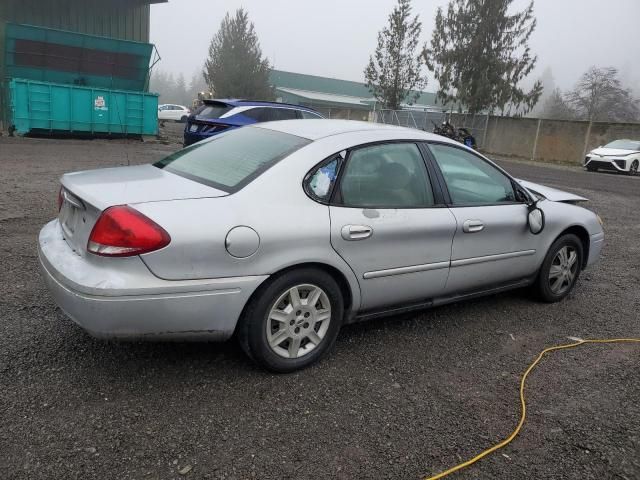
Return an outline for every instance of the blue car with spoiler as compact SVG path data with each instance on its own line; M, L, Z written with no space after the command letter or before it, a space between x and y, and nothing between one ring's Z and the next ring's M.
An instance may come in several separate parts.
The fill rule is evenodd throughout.
M188 117L184 132L184 147L227 130L252 124L262 122L295 119L320 119L324 117L313 109L301 106L276 102L265 102L229 99L205 100L201 107Z

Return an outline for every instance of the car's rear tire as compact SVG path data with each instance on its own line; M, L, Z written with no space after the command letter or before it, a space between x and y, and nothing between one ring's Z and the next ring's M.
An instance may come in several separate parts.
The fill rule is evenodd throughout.
M579 277L582 268L583 256L583 247L581 241L576 235L570 234L565 234L556 240L550 248L540 269L534 286L538 297L543 301L551 303L560 301L568 295L574 287Z
M186 122L188 117L186 116L182 116L179 122L181 123L185 123Z
M339 286L329 274L321 270L312 268L303 268L289 271L270 280L257 292L247 306L239 325L237 335L241 346L248 356L265 368L274 372L283 373L302 369L319 360L334 345L344 317L344 300Z
M639 166L639 162L638 160L634 160L630 166L630 168L628 172L627 171L628 175L633 176L638 175Z

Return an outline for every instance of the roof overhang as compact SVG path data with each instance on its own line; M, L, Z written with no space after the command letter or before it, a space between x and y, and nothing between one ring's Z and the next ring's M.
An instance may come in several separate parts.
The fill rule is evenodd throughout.
M292 95L317 105L338 105L352 108L356 108L369 110L376 99L343 95L289 88L283 87L276 87L277 91Z

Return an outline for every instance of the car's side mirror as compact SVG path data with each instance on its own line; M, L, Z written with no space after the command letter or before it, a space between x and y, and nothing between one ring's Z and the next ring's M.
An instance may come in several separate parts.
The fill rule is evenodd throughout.
M537 206L537 202L531 203L528 208L528 225L530 230L532 234L536 235L542 232L544 228L545 224L545 219L544 212Z

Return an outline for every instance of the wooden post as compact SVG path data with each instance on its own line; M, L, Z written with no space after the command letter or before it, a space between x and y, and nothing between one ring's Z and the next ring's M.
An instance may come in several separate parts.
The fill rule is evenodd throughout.
M540 129L542 121L542 119L538 119L536 132L535 137L532 154L531 159L531 161L535 161L539 136Z

